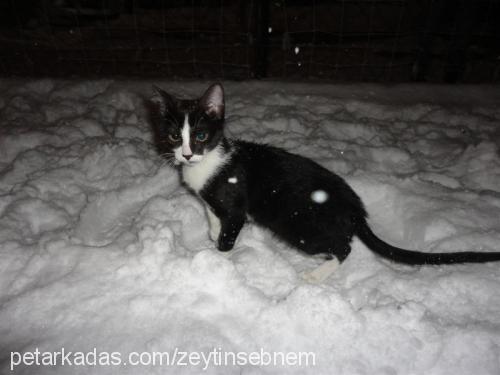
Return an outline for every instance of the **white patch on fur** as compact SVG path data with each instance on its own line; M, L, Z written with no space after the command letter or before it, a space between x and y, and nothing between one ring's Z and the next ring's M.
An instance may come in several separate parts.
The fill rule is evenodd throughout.
M193 154L191 149L190 146L190 127L188 118L188 114L186 113L185 115L183 127L181 132L182 140L182 154L184 155L188 155L188 156Z
M205 207L207 214L209 225L209 235L211 240L215 242L216 240L217 242L221 229L221 224L219 218L217 217L209 206L205 204Z
M189 161L190 164L196 163L200 161L204 158L204 155L197 154L193 154L193 155Z
M230 155L224 153L221 146L218 146L210 151L198 162L194 164L185 164L182 169L183 179L186 184L197 193L201 190L210 178L215 175L220 168L230 159Z
M180 146L172 150L174 151L174 155L176 160L176 164L186 163L187 161L182 155L182 147Z
M329 199L329 197L328 193L323 190L316 190L311 193L311 199L315 202L319 204L321 204L325 202Z
M312 271L304 273L302 276L303 279L310 283L316 284L323 282L327 279L339 268L340 264L337 258L335 258L326 261Z

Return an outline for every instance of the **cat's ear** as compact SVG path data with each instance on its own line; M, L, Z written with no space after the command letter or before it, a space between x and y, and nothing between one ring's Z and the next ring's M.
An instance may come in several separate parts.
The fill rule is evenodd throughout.
M176 99L165 91L154 84L152 87L154 94L150 101L157 105L160 113L163 114L176 107Z
M200 105L203 111L210 117L216 119L224 119L224 106L225 108L224 99L224 91L222 85L218 83L214 83L206 91L200 100Z

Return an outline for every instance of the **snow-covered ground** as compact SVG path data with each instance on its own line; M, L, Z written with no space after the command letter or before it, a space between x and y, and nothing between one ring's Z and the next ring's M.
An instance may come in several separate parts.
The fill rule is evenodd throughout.
M330 279L320 285L308 284L300 275L323 262L299 253L278 242L270 233L253 225L246 225L232 253L220 254L209 239L203 206L180 185L177 173L156 154L144 101L151 93L151 82L89 81L2 81L0 98L0 374L10 373L12 352L54 351L113 352L195 351L254 352L315 352L316 366L210 366L204 372L201 366L16 366L15 374L373 374L500 374L500 264L414 267L392 264L375 256L355 239L351 256ZM425 251L500 250L500 88L488 87L327 85L246 82L225 84L228 135L273 144L311 158L346 178L366 204L374 231L392 244ZM208 82L155 82L170 92L191 96L201 95Z

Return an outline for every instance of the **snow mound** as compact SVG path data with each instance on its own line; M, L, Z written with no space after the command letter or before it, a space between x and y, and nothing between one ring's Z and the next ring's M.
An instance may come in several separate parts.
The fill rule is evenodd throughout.
M161 366L16 366L14 374L284 374L500 374L500 264L413 268L389 263L373 255L355 238L351 255L325 284L309 285L300 275L322 263L322 258L306 256L279 242L271 233L250 223L245 226L232 252L220 254L208 237L208 227L203 204L180 185L177 172L157 155L144 101L152 94L150 82L90 81L57 81L48 79L32 81L4 80L0 103L0 373L11 373L11 352L94 351L129 352L224 351L314 352L315 366L251 365L165 367ZM498 88L478 87L401 86L390 88L372 85L320 85L246 82L225 84L227 96L227 130L232 136L277 145L311 158L346 178L365 202L374 231L394 245L428 251L500 251L500 177ZM203 83L163 82L159 85L182 96L196 96L207 86ZM310 198L319 205L329 198L317 190ZM239 183L232 176L227 183Z

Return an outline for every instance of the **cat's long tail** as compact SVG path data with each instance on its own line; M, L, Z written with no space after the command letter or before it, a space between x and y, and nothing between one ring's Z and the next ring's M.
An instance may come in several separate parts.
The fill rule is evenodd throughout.
M402 249L393 246L385 242L376 236L364 220L358 224L356 234L368 248L383 257L396 262L411 265L437 265L461 263L482 263L494 261L500 261L500 252L461 252L439 253L427 253Z

